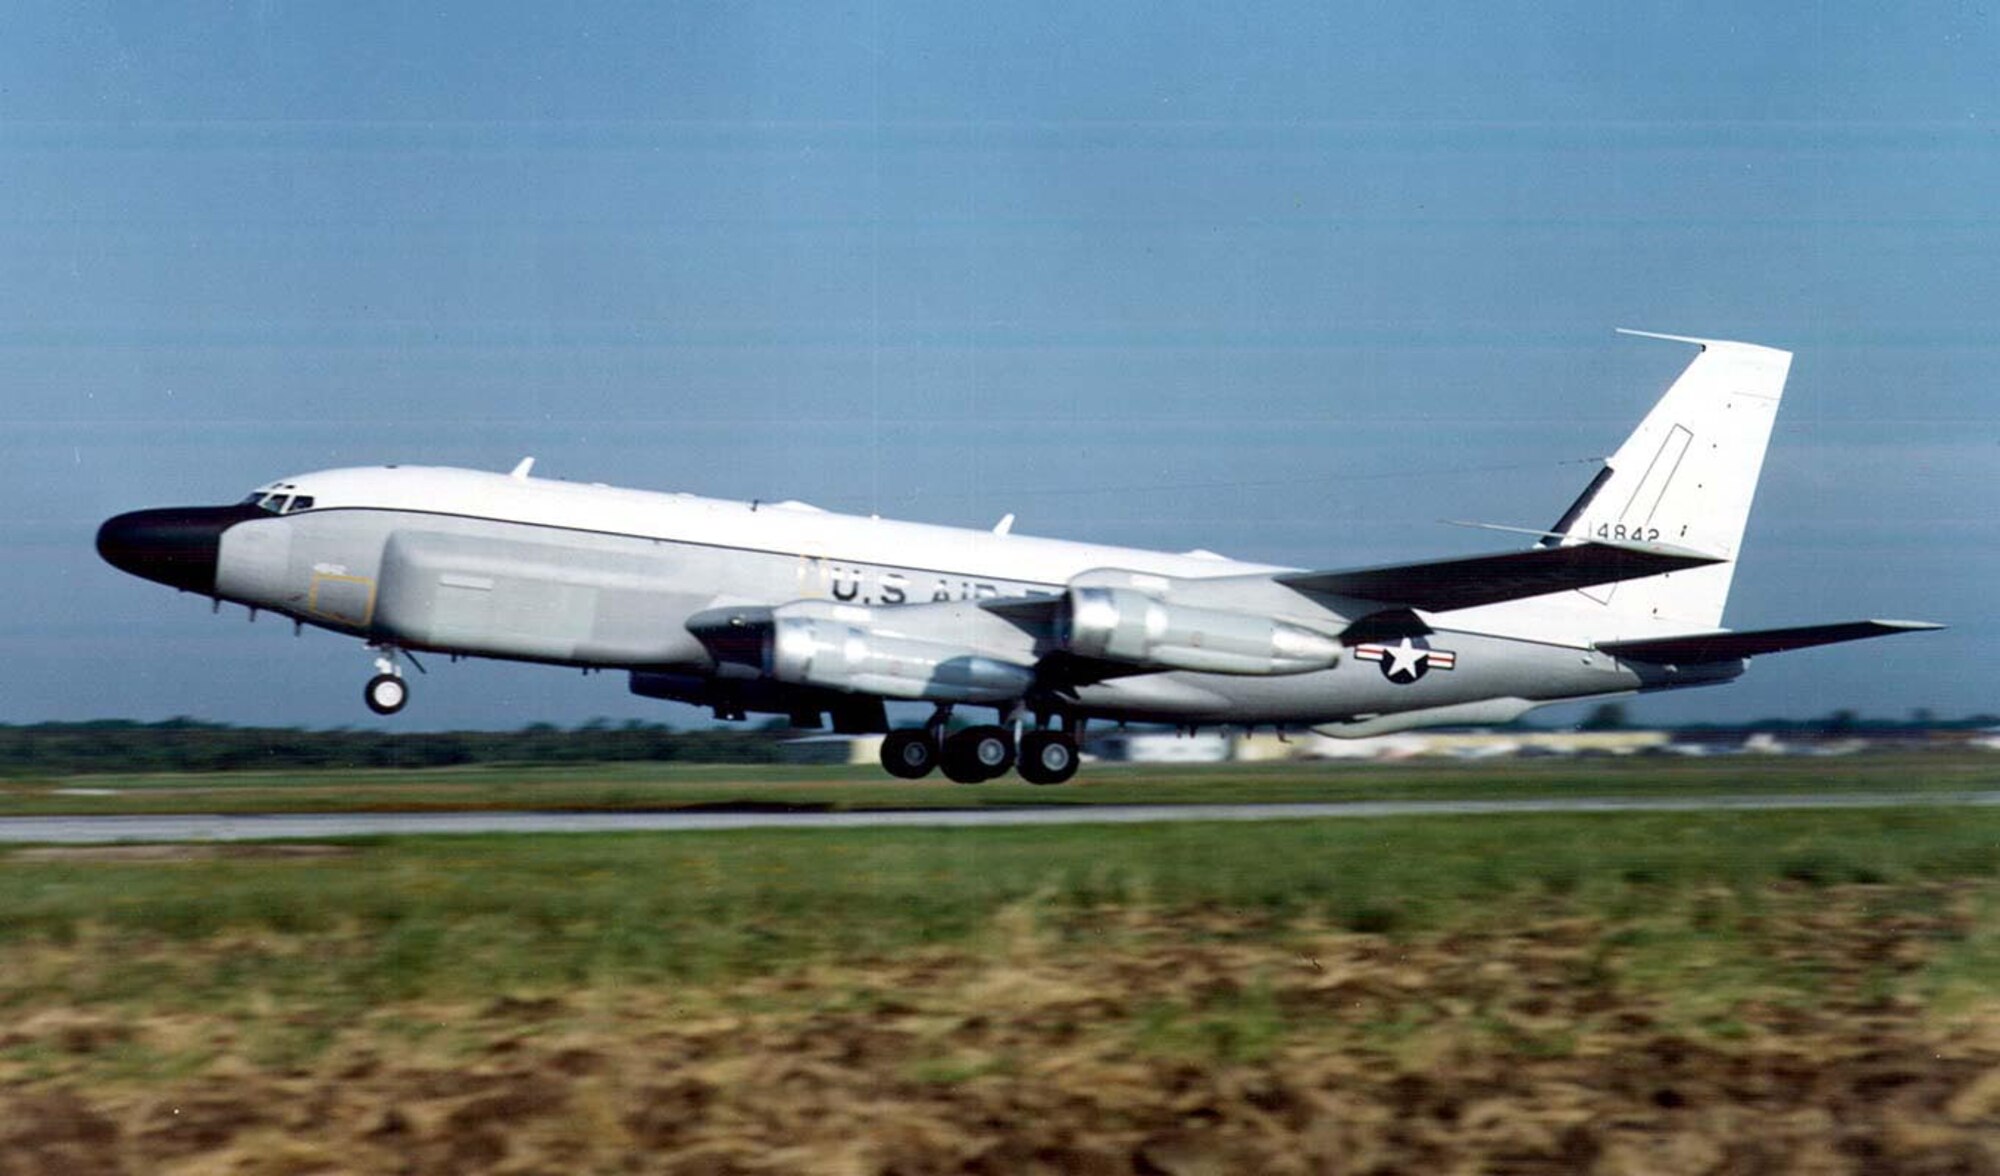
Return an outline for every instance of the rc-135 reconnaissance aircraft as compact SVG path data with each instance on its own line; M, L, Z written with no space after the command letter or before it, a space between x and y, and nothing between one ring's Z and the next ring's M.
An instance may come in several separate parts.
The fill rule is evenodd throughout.
M508 474L395 466L307 473L268 484L237 505L135 511L104 522L96 542L105 560L140 577L365 639L378 656L364 699L379 714L402 710L409 694L400 663L416 650L629 671L634 693L709 706L723 719L770 712L814 728L829 714L837 732L887 732L884 699L935 704L923 727L888 732L881 758L891 774L979 782L1014 768L1031 783L1059 783L1073 776L1088 719L1292 727L1354 737L1434 725L1503 723L1548 702L1729 682L1754 655L1936 626L1916 622L1864 621L1734 633L1718 628L1791 355L1735 342L1652 335L1698 346L1699 355L1537 545L1487 556L1321 572L1012 535L1010 517L988 532L833 514L796 502L736 502L531 478L529 458ZM946 734L953 707L993 708L999 721Z

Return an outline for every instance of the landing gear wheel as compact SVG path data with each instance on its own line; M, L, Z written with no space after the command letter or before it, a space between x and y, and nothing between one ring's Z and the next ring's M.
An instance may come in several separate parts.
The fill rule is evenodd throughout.
M409 692L406 684L400 676L389 674L378 674L366 684L364 695L367 706L378 715L392 715L402 710L408 701Z
M1080 759L1074 739L1068 733L1052 731L1029 732L1023 737L1018 768L1021 777L1033 785L1052 785L1064 783L1075 775Z
M890 732L884 739L881 749L881 763L890 774L903 779L919 779L929 774L938 764L939 750L929 731L922 729L905 729Z
M979 783L1003 775L1012 768L1015 760L1015 746L1007 729L996 726L976 726L956 733L945 739L941 764L946 775L957 783Z

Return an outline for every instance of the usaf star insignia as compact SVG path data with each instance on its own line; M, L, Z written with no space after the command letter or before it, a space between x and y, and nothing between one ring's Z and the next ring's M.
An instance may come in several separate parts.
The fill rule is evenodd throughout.
M1456 656L1454 652L1430 648L1427 639L1406 637L1397 645L1363 644L1356 647L1355 655L1358 659L1377 663L1384 677L1393 683L1410 684L1420 680L1432 669L1447 671L1455 669Z

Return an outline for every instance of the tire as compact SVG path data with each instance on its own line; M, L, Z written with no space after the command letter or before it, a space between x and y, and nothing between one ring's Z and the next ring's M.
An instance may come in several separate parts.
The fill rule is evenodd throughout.
M1003 775L1013 767L1016 758L1013 740L1005 729L997 726L976 726L951 735L945 741L942 759L943 770L950 779L962 783L979 783Z
M881 761L884 768L892 775L902 779L919 779L931 773L937 765L939 758L938 748L926 729L905 729L890 732L884 739L881 749Z
M409 695L408 687L401 677L388 674L380 674L368 680L364 692L364 699L370 710L379 715L393 715L402 710L407 703Z
M1022 741L1018 770L1023 779L1034 785L1054 785L1066 782L1074 776L1080 764L1080 757L1074 740L1066 732L1038 731L1026 734Z

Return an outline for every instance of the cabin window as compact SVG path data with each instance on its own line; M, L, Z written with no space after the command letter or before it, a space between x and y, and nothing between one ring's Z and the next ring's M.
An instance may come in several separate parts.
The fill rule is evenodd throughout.
M298 495L293 498L289 508L289 512L297 512L311 509L314 504L314 497L307 495Z
M264 503L265 508L274 513L284 513L290 500L290 495L271 495Z

